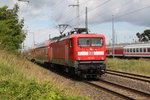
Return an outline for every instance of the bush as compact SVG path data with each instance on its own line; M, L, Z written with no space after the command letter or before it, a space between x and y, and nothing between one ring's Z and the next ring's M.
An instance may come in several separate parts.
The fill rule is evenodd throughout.
M135 60L129 59L131 60L125 59L119 59L115 58L115 59L108 58L107 61L107 68L109 69L121 71L133 73L138 74L146 75L150 75L150 67L149 69L150 63L148 59L148 61L140 59L141 60Z
M0 51L0 87L0 100L89 100L83 97L73 96L69 96L64 94L65 91L62 89L55 88L54 86L50 85L50 83L48 82L38 82L35 80L29 78L30 76L24 73L21 72L23 71L20 71L19 67L15 67L15 66L19 66L21 65L16 65L20 62L17 60L11 59L15 57L13 55L5 54L5 52L2 52Z

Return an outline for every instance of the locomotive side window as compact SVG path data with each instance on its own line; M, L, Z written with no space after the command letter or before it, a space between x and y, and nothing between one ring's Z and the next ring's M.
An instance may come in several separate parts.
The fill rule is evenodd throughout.
M72 47L73 46L72 41L72 39L69 40L70 47Z
M103 43L102 42L102 38L79 38L78 41L78 46L83 47L101 47Z

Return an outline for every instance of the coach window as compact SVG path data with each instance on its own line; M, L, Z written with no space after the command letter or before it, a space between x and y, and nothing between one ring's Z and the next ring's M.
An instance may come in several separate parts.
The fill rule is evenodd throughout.
M143 48L143 51L146 52L146 48Z
M142 48L140 48L140 52L142 52Z
M126 49L126 52L129 52L129 49Z
M138 48L136 48L136 52L139 52Z
M133 52L135 52L135 48L133 48Z
M130 48L130 52L132 52L132 48Z
M147 48L147 51L150 52L150 48Z

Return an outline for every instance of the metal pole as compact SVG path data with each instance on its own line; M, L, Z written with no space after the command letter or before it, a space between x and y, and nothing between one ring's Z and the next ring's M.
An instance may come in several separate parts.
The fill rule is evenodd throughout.
M87 35L88 33L88 13L87 8L86 6L86 10L85 23L85 27L87 30Z
M114 51L115 45L115 38L114 25L114 15L112 15L112 47L113 45L112 50L113 59L114 57L115 49Z
M80 5L79 0L77 0L77 6L78 4L77 9L78 22L78 29L80 26L80 12L79 14L80 10L79 7L80 9Z
M51 35L49 33L49 41L51 39Z
M68 5L70 6L74 6L72 7L76 6L77 8L77 26L79 29L80 25L80 4L79 0L77 0L77 4L75 5Z
M33 45L35 45L35 39L34 32L32 32L33 34Z

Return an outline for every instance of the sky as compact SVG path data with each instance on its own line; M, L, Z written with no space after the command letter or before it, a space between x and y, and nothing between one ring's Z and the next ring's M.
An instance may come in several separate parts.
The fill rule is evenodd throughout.
M72 5L77 5L77 0L28 0L29 2L30 3L24 2L20 2L17 0L0 0L0 7L7 5L9 6L9 9L13 8L14 4L18 4L20 8L19 13L18 11L19 19L24 19L24 29L27 33L26 38L24 42L25 48L31 47L34 45L34 41L35 39L35 44L37 44L49 39L50 38L60 35L59 32L58 25L61 24L67 24L71 26L65 31L65 32L69 31L76 27L85 27L85 9L87 6L88 10L88 25L90 33L98 34L102 34L105 35L107 44L112 43L112 17L114 20L114 31L116 39L116 43L129 43L133 42L138 41L136 34L137 32L141 33L145 30L150 28L150 24L149 20L150 16L150 0L79 0L79 15L80 23L78 26L77 23L78 19L77 14L77 6L69 6ZM25 1L27 0L23 0L21 1Z

